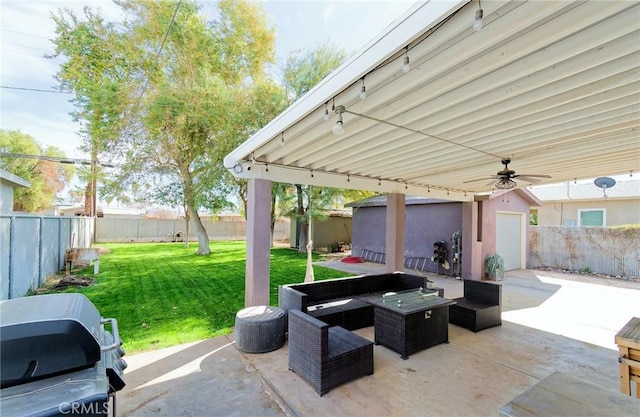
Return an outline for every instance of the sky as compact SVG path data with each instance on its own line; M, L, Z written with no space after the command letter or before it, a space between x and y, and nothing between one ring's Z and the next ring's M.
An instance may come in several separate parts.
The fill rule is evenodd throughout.
M62 62L62 58L51 60L43 56L53 52L54 23L49 15L64 6L79 11L86 5L100 9L107 20L120 21L122 17L120 10L113 2L105 0L0 0L0 86L0 128L20 131L34 137L43 147L53 145L63 150L68 157L85 159L89 156L77 149L82 141L77 133L80 125L68 114L74 110L69 101L72 95L23 90L21 89L54 90L57 84L54 75ZM414 0L359 1L355 0L324 0L318 1L299 0L261 1L270 24L276 29L276 66L283 63L293 50L312 50L325 41L351 52L359 50L414 4ZM213 16L216 2L210 0L200 1L203 11L209 16Z

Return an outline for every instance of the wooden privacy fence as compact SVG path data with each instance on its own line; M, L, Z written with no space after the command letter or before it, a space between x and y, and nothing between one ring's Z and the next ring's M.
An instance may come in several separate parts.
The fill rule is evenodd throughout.
M548 267L562 269L597 273L628 278L640 278L640 226L636 225L613 227L575 227L553 226L532 226L530 237L529 268Z

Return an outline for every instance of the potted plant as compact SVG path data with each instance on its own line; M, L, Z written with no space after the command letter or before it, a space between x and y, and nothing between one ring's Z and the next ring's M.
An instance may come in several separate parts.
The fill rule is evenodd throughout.
M488 278L492 280L504 280L504 259L497 253L493 253L495 254L485 257L485 273Z

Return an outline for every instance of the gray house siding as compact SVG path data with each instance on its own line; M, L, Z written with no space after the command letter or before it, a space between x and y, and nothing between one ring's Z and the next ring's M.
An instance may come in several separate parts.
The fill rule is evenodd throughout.
M439 240L444 240L448 253L448 261L452 266L451 238L454 233L462 228L462 204L455 202L450 203L416 204L407 204L405 215L405 258L430 258L433 254L433 243ZM353 256L361 256L363 250L367 250L381 253L385 253L386 223L386 207L382 206L353 207L353 229L352 252ZM453 274L453 267L447 271L428 261L422 269L426 271Z
M386 250L386 207L354 207L352 221L352 256L360 256L363 250L369 250L375 252L384 253Z
M441 204L419 205L411 205L406 207L405 244L405 255L412 257L425 257L430 258L433 254L433 242L440 240L444 240L448 252L448 260L451 264L451 237L456 231L461 230L462 224L462 203L439 203Z
M313 225L313 240L314 251L320 248L333 246L340 242L347 244L352 243L352 218L343 216L330 216L322 220L315 219ZM290 247L297 248L299 244L297 236L298 229L297 220L293 217L290 222Z

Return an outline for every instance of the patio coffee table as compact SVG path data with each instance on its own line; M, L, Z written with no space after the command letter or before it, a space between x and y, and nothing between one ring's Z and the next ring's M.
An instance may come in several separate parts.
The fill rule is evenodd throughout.
M375 342L401 354L402 359L407 359L409 355L432 346L442 343L448 343L448 320L449 306L455 304L455 301L441 297L434 290L418 288L410 290L388 293L382 296L370 297L365 300L374 305L374 320Z

